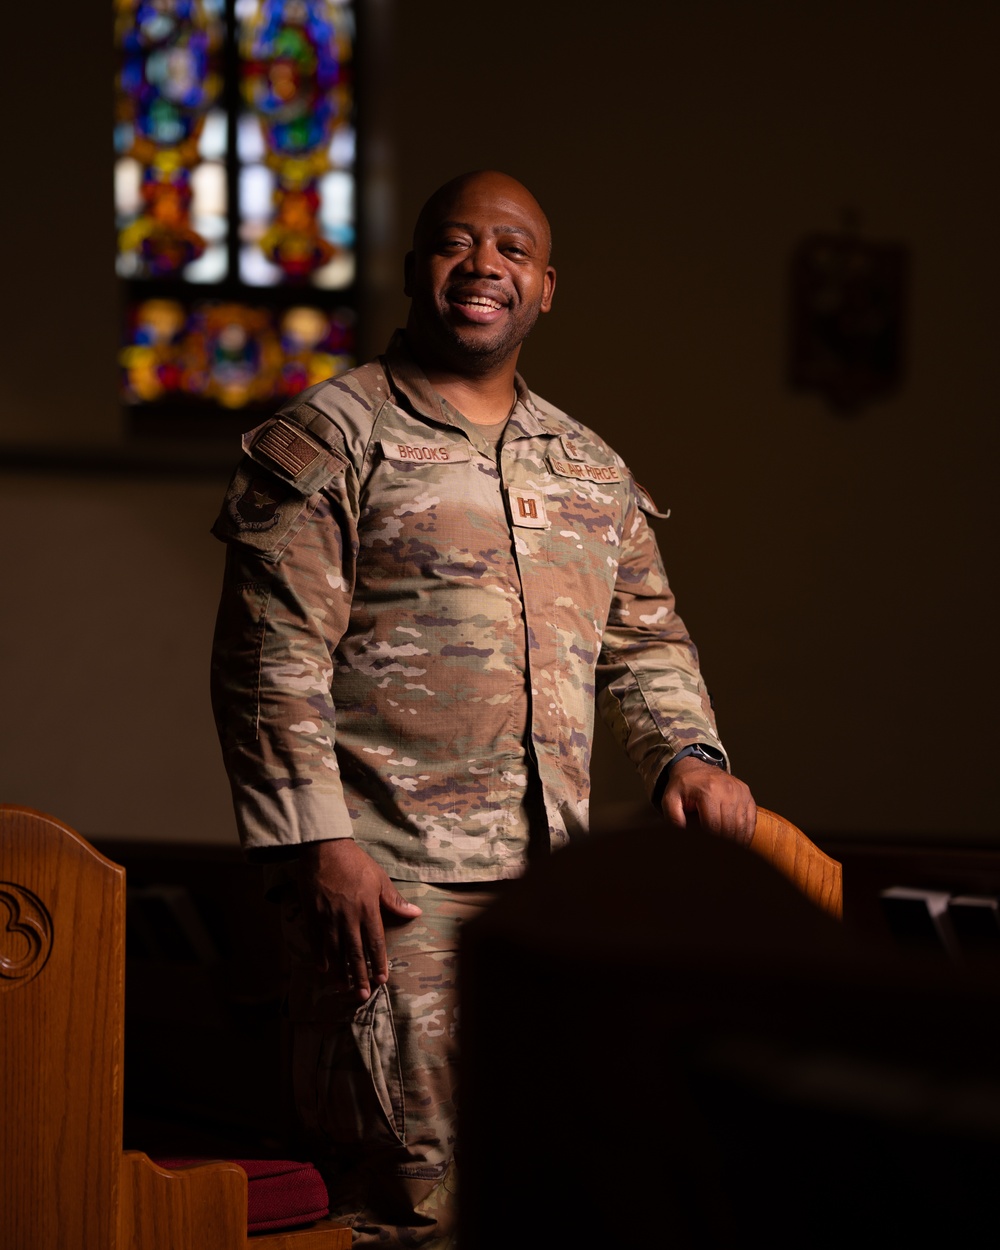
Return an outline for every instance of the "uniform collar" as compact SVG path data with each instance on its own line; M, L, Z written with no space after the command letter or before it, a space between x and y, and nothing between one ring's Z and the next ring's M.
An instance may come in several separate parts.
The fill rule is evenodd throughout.
M449 406L435 390L411 354L406 343L405 332L400 328L394 333L385 353L384 362L393 390L404 398L416 413L426 418L448 425L455 425L449 414ZM508 423L526 436L563 433L564 425L540 411L532 394L520 374L515 373L514 384L517 398Z

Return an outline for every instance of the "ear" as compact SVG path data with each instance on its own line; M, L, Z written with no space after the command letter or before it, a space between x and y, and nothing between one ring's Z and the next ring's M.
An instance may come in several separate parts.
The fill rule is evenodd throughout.
M540 309L541 312L549 312L552 306L556 282L556 270L550 266L546 268L543 280L543 294Z
M415 263L415 254L412 250L405 254L403 265L403 271L404 281L403 292L406 297L412 297L413 274Z

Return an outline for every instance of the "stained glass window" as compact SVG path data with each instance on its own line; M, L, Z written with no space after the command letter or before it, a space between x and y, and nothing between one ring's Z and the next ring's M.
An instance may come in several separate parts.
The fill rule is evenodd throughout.
M216 430L219 410L271 409L286 396L354 364L357 272L354 79L355 9L345 0L114 0L117 55L115 196L118 236L117 267L126 295L121 389L138 428L169 429L172 417L187 413L197 429Z

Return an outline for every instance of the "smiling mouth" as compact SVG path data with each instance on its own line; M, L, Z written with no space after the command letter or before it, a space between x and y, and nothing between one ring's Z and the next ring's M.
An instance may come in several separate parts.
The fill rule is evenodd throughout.
M471 325L490 326L500 320L509 307L508 301L481 293L456 293L449 296L449 303L462 324Z
M486 296L476 295L462 296L454 298L453 302L461 306L466 307L480 308L485 310L498 311L505 306L502 302Z

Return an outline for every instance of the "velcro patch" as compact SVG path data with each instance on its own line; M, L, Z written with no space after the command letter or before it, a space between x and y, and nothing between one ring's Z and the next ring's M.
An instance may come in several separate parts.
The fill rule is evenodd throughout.
M283 420L279 419L267 429L254 445L254 450L262 452L278 465L298 479L323 453L322 449L300 430Z
M268 478L261 474L251 476L243 493L233 499L234 517L242 529L263 530L275 526L277 519L276 514L279 508L290 496L291 488L273 478Z
M387 459L413 464L420 463L447 463L468 462L471 458L470 451L454 444L411 443L383 438L380 441L383 453Z
M617 466L610 464L600 464L588 461L578 460L572 461L549 456L548 461L550 471L559 476L602 483L620 482L623 476Z
M213 534L224 542L236 542L255 550L267 561L277 561L310 513L309 503L294 486L278 478L272 471L244 458L237 467L228 489L223 507L212 529Z
M566 434L560 435L559 442L562 447L564 457L574 460L583 460L587 458L585 453L575 438Z
M514 525L530 528L548 528L550 524L546 511L544 497L538 492L511 487L507 491L510 507L511 517Z

